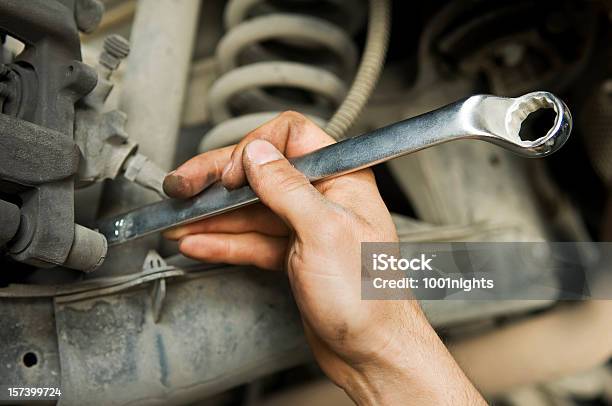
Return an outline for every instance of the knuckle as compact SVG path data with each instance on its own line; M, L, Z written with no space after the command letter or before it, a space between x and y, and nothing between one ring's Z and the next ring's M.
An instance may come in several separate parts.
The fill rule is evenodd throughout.
M293 123L307 123L309 120L302 114L298 112L292 110L288 110L283 112L278 116L281 118L287 121L289 121Z
M293 111L286 111L281 114L282 119L286 121L290 137L299 137L304 136L304 134L312 128L315 124L306 117L300 113Z

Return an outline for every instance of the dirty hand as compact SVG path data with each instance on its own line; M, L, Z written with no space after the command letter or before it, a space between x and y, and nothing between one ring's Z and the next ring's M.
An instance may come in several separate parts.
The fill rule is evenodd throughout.
M286 269L309 343L318 362L329 377L346 391L357 403L396 404L416 401L423 403L458 403L481 400L479 395L458 367L425 318L416 301L361 301L360 242L397 241L397 235L389 213L379 194L372 171L364 170L311 185L285 158L299 156L333 143L333 139L313 123L297 113L287 112L250 133L237 145L204 153L186 162L165 179L164 188L169 197L189 198L219 179L227 188L236 188L248 182L262 203L170 230L164 236L179 241L179 250L187 256L204 261L255 266L272 270ZM444 390L438 390L444 381Z

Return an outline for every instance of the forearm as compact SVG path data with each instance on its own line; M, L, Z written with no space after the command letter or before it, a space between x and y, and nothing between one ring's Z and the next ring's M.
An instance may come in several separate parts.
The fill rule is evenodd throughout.
M370 361L352 366L351 373L342 386L352 399L359 405L404 405L408 404L427 405L485 405L485 401L459 367L437 335L423 316L419 315L404 326L404 334L391 342L379 351Z

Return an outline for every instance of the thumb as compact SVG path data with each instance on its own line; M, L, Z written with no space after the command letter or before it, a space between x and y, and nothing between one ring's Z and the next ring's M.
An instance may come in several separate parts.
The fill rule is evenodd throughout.
M315 219L320 219L322 214L329 209L325 199L303 174L293 167L289 161L269 142L262 140L254 140L247 145L243 154L243 163L246 175L250 185L263 203L279 216L298 233L307 234L316 229Z

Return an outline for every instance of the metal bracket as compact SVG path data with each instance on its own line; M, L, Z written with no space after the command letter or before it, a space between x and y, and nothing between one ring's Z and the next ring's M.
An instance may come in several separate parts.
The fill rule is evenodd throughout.
M151 290L151 296L152 306L151 308L153 317L153 321L157 324L160 319L164 300L166 296L166 278L159 278L154 281ZM156 251L150 249L145 259L143 266L143 272L158 272L169 269L171 268Z

